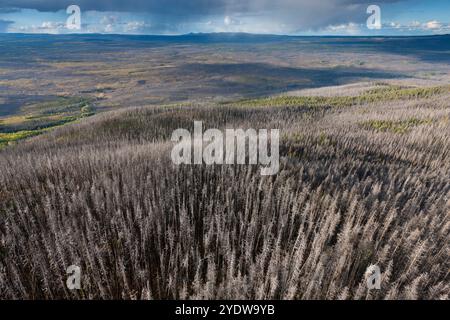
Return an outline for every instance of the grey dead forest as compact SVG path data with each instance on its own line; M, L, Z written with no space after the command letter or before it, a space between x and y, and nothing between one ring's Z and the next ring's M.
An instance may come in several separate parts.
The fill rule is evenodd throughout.
M79 124L64 127L3 152L1 159L1 283L1 296L9 298L44 299L64 298L171 299L320 299L430 299L447 298L449 290L448 236L449 232L449 106L448 94L432 101L418 100L401 107L393 101L387 106L366 105L338 109L299 110L295 107L244 108L237 106L201 107L140 108L99 115ZM281 171L275 177L260 177L256 166L237 165L209 166L175 166L170 163L170 133L173 128L188 127L192 118L202 120L212 127L242 126L280 127L285 136L281 146ZM368 129L358 124L374 117L391 107L390 117L406 118L418 112L431 119L429 123L410 128L406 133ZM65 269L75 262L83 269L83 290L73 293L65 287ZM372 262L380 266L383 280L382 290L368 292L363 273Z

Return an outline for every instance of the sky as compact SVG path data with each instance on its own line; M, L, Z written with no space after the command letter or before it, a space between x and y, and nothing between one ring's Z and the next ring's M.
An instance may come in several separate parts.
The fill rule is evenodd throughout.
M77 33L151 34L175 34L221 32L240 32L264 34L306 35L409 35L450 34L450 0L419 1L415 0L239 0L60 0L0 0L0 33L47 33L54 34ZM67 8L71 5L77 5L80 9L79 20L77 15L67 14ZM380 15L377 11L367 9L372 5L378 6ZM68 19L72 26L76 29L67 27Z

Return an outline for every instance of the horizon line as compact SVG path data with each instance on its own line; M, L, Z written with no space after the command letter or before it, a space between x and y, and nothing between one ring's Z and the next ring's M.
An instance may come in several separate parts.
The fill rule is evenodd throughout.
M384 34L374 35L334 35L330 34L318 35L307 35L277 34L261 33L239 32L194 32L175 34L155 34L111 33L40 33L12 32L2 32L0 35L18 35L37 36L41 35L54 36L86 36L90 35L113 36L143 36L166 37L175 37L209 35L237 35L246 36L289 37L295 38L296 37L304 37L315 38L319 37L342 38L374 38L413 37L433 37L450 36L450 33L438 34L406 35L388 35Z

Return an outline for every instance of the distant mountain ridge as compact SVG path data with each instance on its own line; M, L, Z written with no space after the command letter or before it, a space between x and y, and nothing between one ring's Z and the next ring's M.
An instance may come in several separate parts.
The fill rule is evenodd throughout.
M373 39L377 38L384 39L405 39L410 38L414 39L439 38L446 38L450 39L450 34L438 35L393 36L387 35L359 35L353 36L331 35L323 35L319 36L313 35L288 35L266 34L260 34L240 32L230 32L196 33L192 32L190 33L175 35L155 35L147 34L143 35L137 34L117 34L95 33L52 34L12 33L0 33L0 37L80 37L93 38L91 37L118 38L147 39L175 39L179 40L184 39L190 39L220 41L242 41L244 40L259 41L295 39L325 39L329 38L334 39Z

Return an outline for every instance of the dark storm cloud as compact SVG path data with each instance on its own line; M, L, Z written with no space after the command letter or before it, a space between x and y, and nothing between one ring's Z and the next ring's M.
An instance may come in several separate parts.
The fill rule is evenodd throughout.
M41 11L56 11L61 10L72 4L77 4L85 10L110 11L145 12L157 14L190 15L219 14L228 11L236 13L251 13L260 10L279 10L296 8L301 9L302 7L315 6L323 7L321 3L325 6L340 6L344 7L353 5L370 4L375 2L372 0L324 0L320 1L302 0L194 0L90 0L0 0L0 8L22 8L35 9ZM396 2L396 0L378 0L377 3L381 3Z
M263 17L267 21L275 21L280 24L289 25L291 29L318 28L329 25L350 22L361 22L367 18L365 10L369 4L375 3L379 4L396 2L396 0L278 0L143 0L0 0L0 8L22 8L35 9L41 11L55 11L64 10L68 5L75 4L79 5L83 11L93 10L98 11L133 12L145 13L155 16L159 16L161 23L170 23L175 24L194 21L200 19L206 19L210 16L217 15L254 17L259 19Z
M145 12L157 14L190 15L213 14L222 11L228 7L232 7L239 10L245 8L245 5L240 5L246 1L224 0L127 0L63 0L36 0L0 0L0 7L19 8L24 8L35 9L41 11L56 11L61 10L72 4L78 5L85 10L109 11L130 12Z

